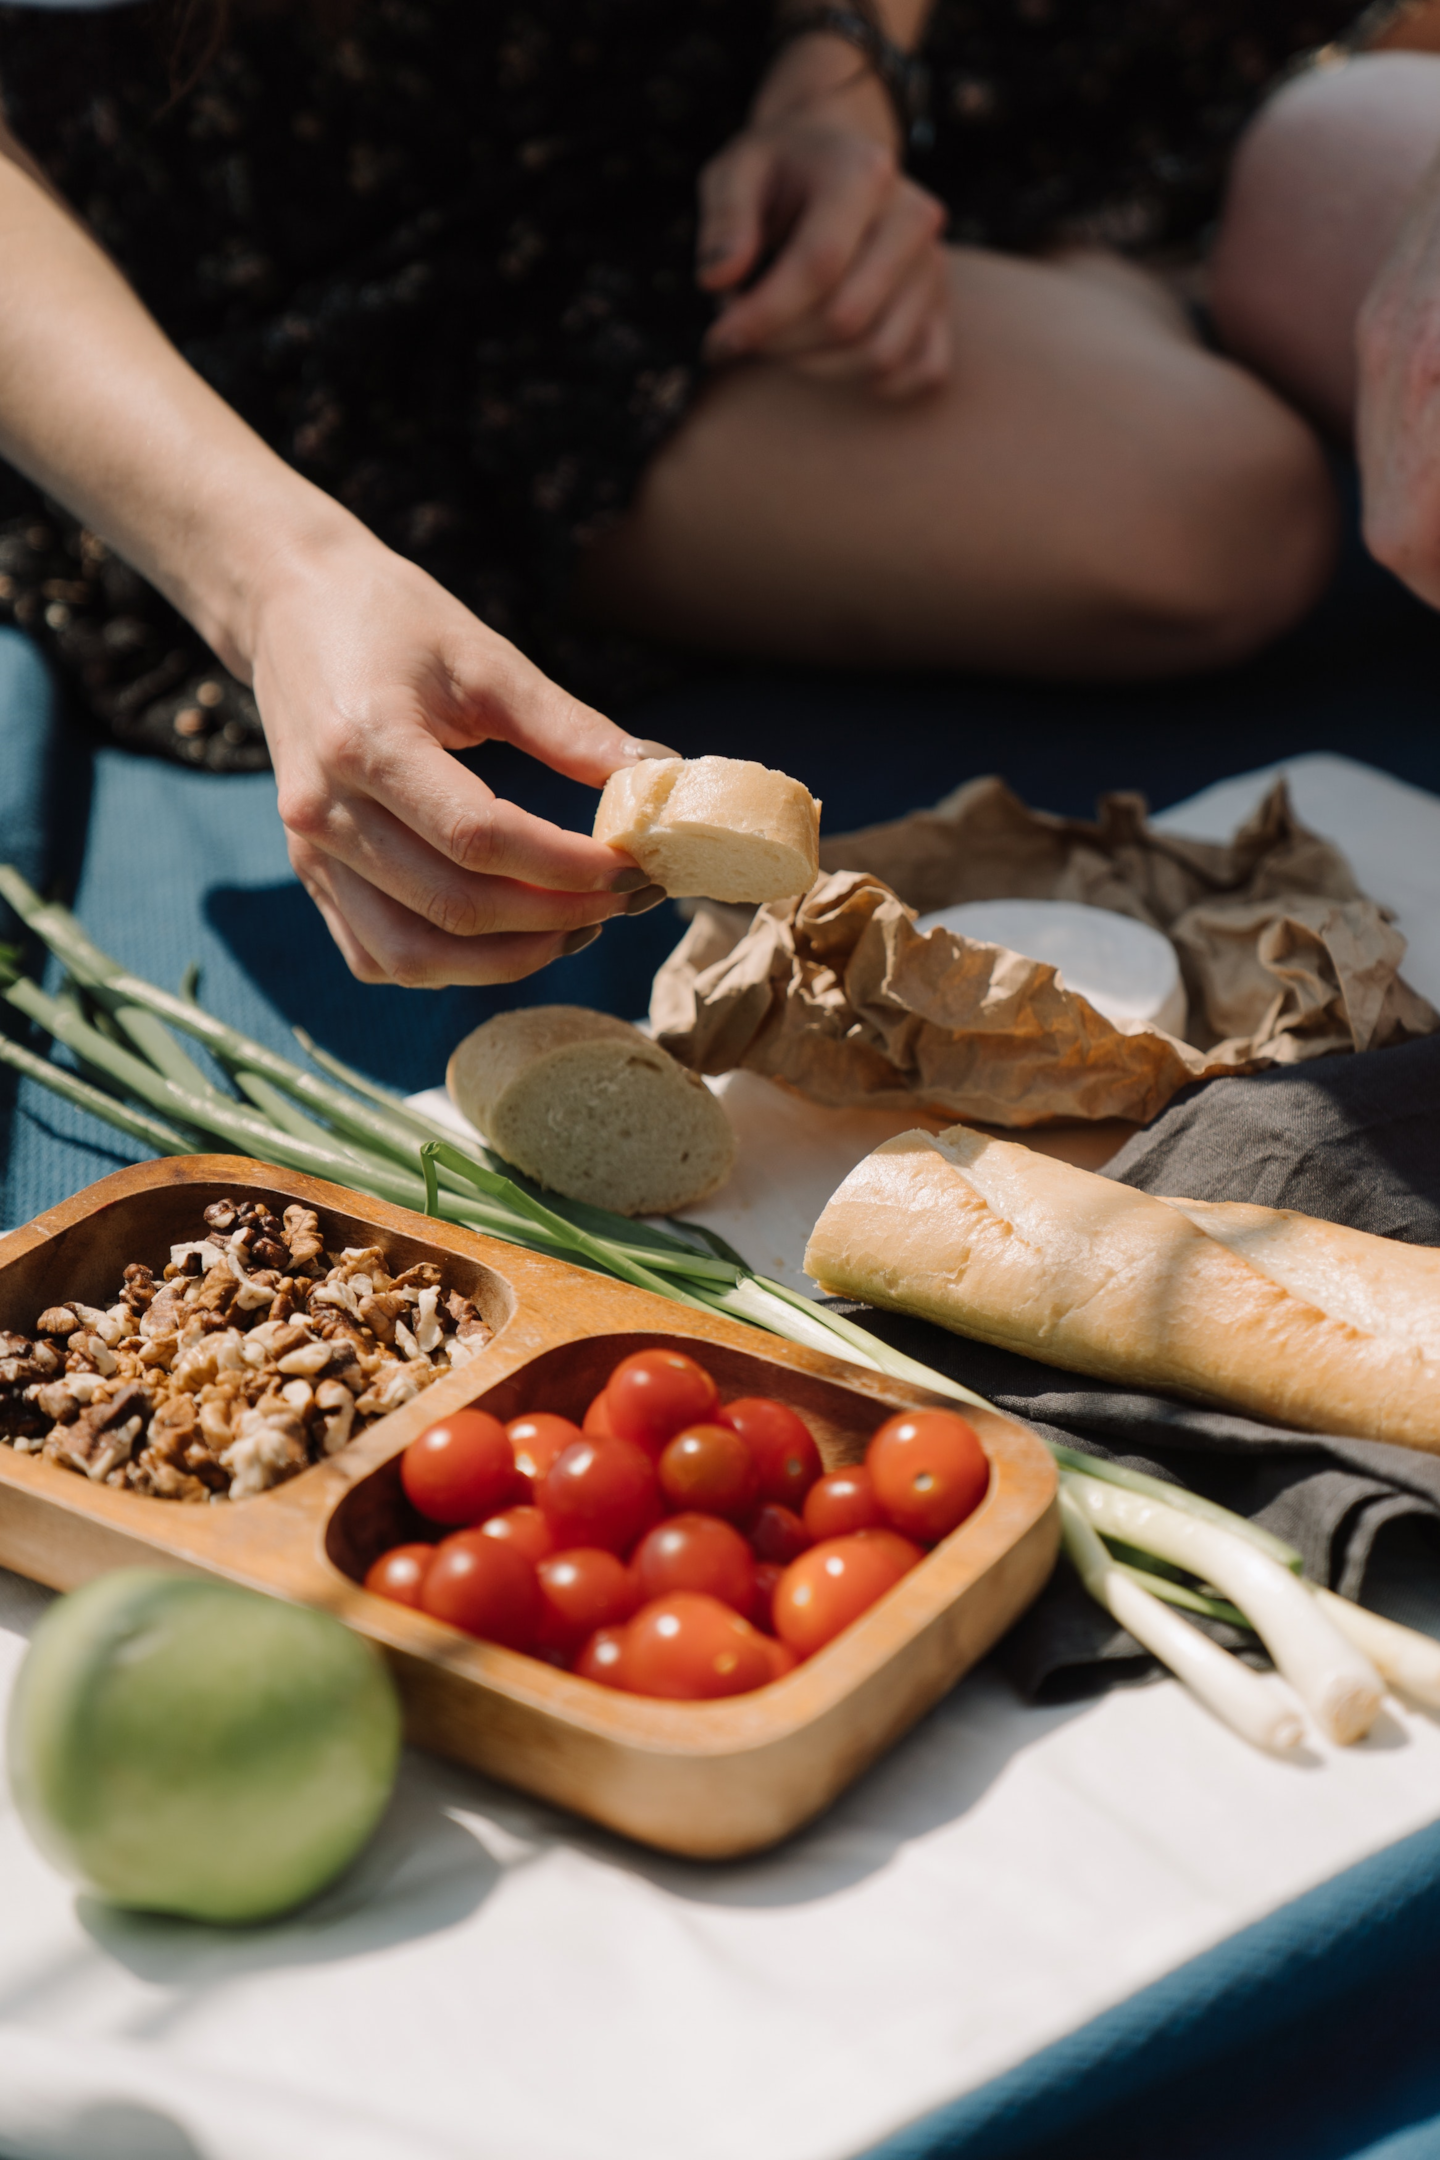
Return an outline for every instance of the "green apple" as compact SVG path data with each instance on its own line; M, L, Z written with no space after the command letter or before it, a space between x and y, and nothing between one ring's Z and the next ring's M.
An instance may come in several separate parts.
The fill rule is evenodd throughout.
M400 1714L393 1681L372 1647L328 1615L227 1584L141 1569L112 1572L55 1603L37 1627L12 1697L7 1736L9 1779L21 1818L46 1857L72 1877L114 1903L219 1922L254 1922L283 1912L319 1891L355 1857L375 1827L393 1787L400 1747Z

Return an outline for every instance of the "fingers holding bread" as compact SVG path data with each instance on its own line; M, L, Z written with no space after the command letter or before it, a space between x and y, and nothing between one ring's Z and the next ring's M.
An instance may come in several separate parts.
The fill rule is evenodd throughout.
M630 857L669 895L757 905L807 891L818 875L819 804L800 782L753 761L707 756L692 760L665 758L644 760L617 770L607 782L597 812L593 837Z

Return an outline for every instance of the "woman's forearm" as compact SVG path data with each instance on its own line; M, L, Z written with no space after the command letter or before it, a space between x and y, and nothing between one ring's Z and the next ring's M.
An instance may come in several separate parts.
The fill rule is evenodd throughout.
M248 675L251 613L256 593L296 547L323 548L358 530L347 512L283 463L203 381L172 346L119 273L10 138L0 141L0 453L83 520L170 598L236 674Z
M934 7L934 0L871 0L870 11L891 41L907 51L914 51L920 43Z
M896 150L903 150L903 129L890 94L860 50L846 38L820 30L784 42L757 90L753 118L761 124L820 106ZM866 0L860 11L895 44L910 52L919 44L933 7L933 0ZM777 9L777 22L810 12L811 0L793 0Z

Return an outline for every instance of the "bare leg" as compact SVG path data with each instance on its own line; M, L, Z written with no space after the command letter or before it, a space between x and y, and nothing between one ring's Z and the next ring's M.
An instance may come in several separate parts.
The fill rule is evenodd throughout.
M1322 454L1307 425L1251 375L1201 349L1184 316L1155 281L1112 258L1080 256L1045 264L960 248L952 259L956 367L946 388L899 408L765 363L721 376L651 467L631 516L588 560L582 596L591 613L627 628L709 648L843 664L983 667L1038 676L1143 677L1226 664L1293 623L1323 588L1333 556L1335 514Z
M1226 346L1338 432L1349 434L1356 389L1355 325L1360 306L1399 229L1411 198L1440 145L1440 55L1395 52L1371 55L1301 78L1278 94L1257 117L1237 152L1226 210L1213 261L1212 298L1216 322Z

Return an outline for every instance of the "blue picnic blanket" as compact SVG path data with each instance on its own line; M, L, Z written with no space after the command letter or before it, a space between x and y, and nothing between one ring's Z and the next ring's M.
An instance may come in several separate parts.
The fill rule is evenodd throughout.
M1102 2151L1109 2160L1413 2160L1440 2152L1440 2066L1431 2007L1440 1996L1440 1826L1415 1835L1228 1942L996 2082L886 2144L882 2160L1071 2160ZM1440 793L1440 624L1352 551L1335 593L1310 625L1252 666L1215 679L1114 691L921 678L905 681L720 670L628 722L684 751L720 750L784 765L826 797L826 827L841 831L932 800L971 774L996 770L1038 807L1085 815L1103 787L1141 788L1159 808L1222 776L1311 750L1344 750ZM650 976L681 927L670 908L612 925L593 948L524 985L497 991L404 992L354 984L289 871L268 777L215 778L92 746L66 718L32 649L0 632L0 857L73 904L93 937L132 968L170 987L198 960L203 1000L233 1023L289 1053L297 1022L339 1056L402 1091L436 1083L453 1042L490 1013L516 1002L580 1001L632 1017L645 1007ZM36 1087L0 1076L0 1228L19 1223L140 1151ZM495 785L545 815L588 826L592 796L494 748L473 760Z

